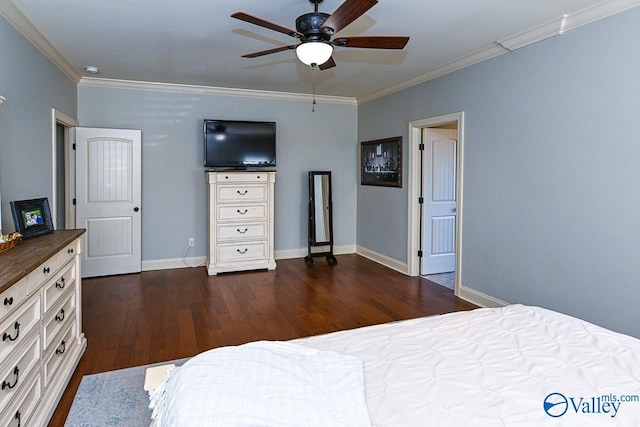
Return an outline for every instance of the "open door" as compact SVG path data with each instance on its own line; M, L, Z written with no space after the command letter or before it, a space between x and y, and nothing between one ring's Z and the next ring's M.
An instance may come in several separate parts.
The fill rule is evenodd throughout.
M423 177L424 189L423 193L422 244L422 259L420 271L421 275L442 273L455 271L456 190L457 138L457 130L451 129L423 128L422 133L422 141L424 145L423 155Z
M89 128L75 128L76 157L76 227L86 229L83 256L82 272L83 277L90 277L141 272L141 130L129 130Z

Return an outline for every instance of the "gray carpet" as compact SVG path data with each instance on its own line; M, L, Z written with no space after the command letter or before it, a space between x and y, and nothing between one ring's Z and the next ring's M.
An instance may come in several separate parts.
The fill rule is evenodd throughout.
M143 388L145 376L145 372L148 367L173 363L177 365L184 363L188 359L183 359L176 361L171 361L84 376L81 381L65 424L66 427L148 427L151 421L151 412L148 408L149 399L148 394Z
M438 274L426 275L422 276L422 277L440 285L448 288L453 290L455 285L454 278L455 273L453 271L448 273L442 273Z

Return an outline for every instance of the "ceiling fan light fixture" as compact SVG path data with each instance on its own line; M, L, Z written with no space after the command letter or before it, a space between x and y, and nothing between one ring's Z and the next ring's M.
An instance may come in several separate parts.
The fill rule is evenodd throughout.
M328 43L320 41L311 41L300 44L296 48L296 54L299 60L303 63L310 66L317 65L322 65L330 59L333 51L333 46Z

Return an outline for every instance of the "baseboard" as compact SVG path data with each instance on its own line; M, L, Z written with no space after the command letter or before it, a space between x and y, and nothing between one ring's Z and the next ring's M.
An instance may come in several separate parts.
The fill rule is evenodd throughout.
M142 271L147 271L173 269L204 266L206 262L206 256L198 256L200 257L195 257L168 259L150 260L142 261ZM304 258L308 252L307 248L297 248L299 249L283 250L275 250L275 260L282 259ZM356 253L356 245L342 245L340 246L334 246L334 254L339 255Z
M168 259L152 260L142 261L142 271L164 270L169 269L186 268L204 266L206 262L206 256L201 256L199 257L178 258L172 259Z
M308 252L308 248L297 248L299 249L281 250L275 250L275 259L286 259L303 258L307 256ZM351 254L356 253L356 245L341 245L339 246L334 246L333 250L333 254L338 255Z
M458 297L481 307L503 307L510 304L506 302L476 290L463 286L461 286L459 292Z
M368 249L358 245L356 247L356 252L357 254L376 262L406 275L408 275L408 267L406 263L397 260L387 256Z

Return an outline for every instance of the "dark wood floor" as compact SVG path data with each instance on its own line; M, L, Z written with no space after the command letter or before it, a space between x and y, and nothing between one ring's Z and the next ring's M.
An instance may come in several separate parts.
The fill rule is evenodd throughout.
M88 279L83 280L83 330L88 342L87 348L51 421L50 426L63 426L82 376L112 370L192 356L208 349L228 345L235 345L256 340L285 340L392 321L477 308L455 297L452 291L420 277L408 277L357 255L338 256L338 266L330 266L321 258L312 267L300 259L278 261L276 271L235 273L209 277L204 267L146 272L139 274Z

